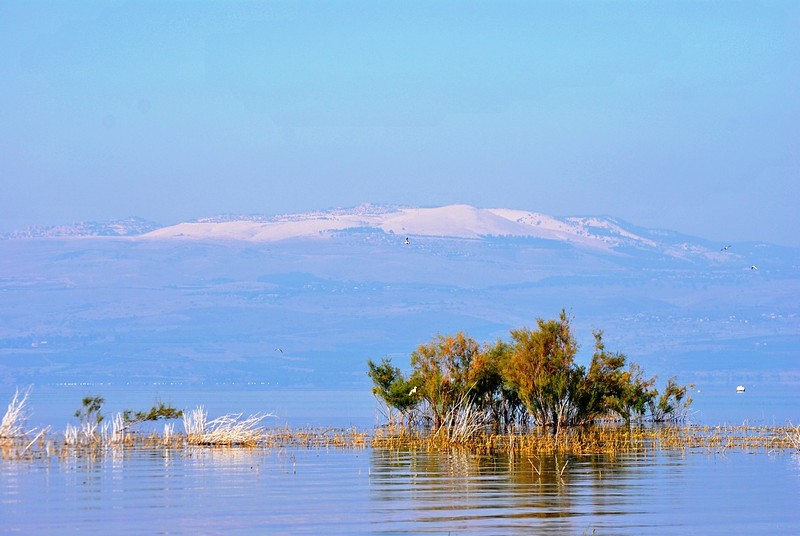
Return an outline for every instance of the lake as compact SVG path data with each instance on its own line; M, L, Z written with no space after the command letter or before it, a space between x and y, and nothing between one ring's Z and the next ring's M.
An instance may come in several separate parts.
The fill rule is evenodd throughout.
M729 452L725 454L660 452L643 455L563 457L481 456L456 452L440 454L369 449L215 449L209 448L108 450L97 456L78 455L32 461L4 461L0 466L0 515L3 533L48 534L56 532L154 534L328 534L361 533L400 534L434 533L461 534L789 534L800 524L800 459L794 454Z
M793 532L800 522L800 456L792 451L658 451L613 456L538 456L478 455L459 452L388 451L376 448L223 448L105 447L91 454L79 449L28 460L0 459L0 532L26 534L79 533L230 534L438 533L445 534L687 534L773 534ZM87 394L107 397L106 414L125 409L147 409L156 398L186 409L202 404L212 417L227 413L275 413L264 421L265 426L328 426L370 429L381 419L369 390L281 390L261 385L94 385L36 385L30 396L31 426L49 425L59 434ZM796 385L753 386L739 396L733 387L713 384L696 389L693 419L709 424L783 424L797 421L798 395Z

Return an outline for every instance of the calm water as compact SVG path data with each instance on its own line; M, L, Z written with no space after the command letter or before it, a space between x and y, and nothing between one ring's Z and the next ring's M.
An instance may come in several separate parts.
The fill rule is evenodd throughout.
M201 449L167 450L158 449L109 451L99 457L73 456L35 461L5 461L0 464L0 531L25 534L80 533L180 534L312 534L357 533L616 534L795 534L800 518L800 461L793 455L730 453L725 455L662 453L642 456L545 458L430 454L374 450L298 449L255 450L239 449Z
M800 521L800 456L790 452L660 452L641 455L540 458L386 451L375 449L109 449L92 456L75 453L25 461L0 459L0 532L26 534L78 533L229 534L434 533L447 534L795 534ZM49 424L60 433L85 395L101 394L107 398L107 414L127 408L145 409L157 398L187 409L203 403L212 417L231 412L274 412L278 416L264 422L268 426L353 426L367 430L376 423L375 404L369 392L337 391L280 391L262 386L36 386L30 398L31 425ZM764 388L754 385L742 396L723 386L705 386L696 394L695 419L707 424L800 422L797 390L793 385Z

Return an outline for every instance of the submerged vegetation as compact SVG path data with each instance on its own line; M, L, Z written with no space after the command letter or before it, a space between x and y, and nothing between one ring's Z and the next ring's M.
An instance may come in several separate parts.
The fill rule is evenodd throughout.
M266 428L260 424L270 414L258 414L245 417L241 414L227 415L210 420L202 406L185 413L157 403L154 407L158 415L169 415L168 419L183 418L184 432L175 432L173 423L166 423L163 431L129 433L123 412L115 415L110 422L98 418L103 403L95 396L82 406L87 410L78 412L83 428L68 425L64 434L51 434L49 427L40 430L26 429L28 391L18 391L0 423L0 459L33 459L82 455L101 456L105 452L114 453L127 448L154 448L175 449L198 448L372 448L386 450L421 450L439 452L465 452L477 454L504 454L509 456L570 455L600 454L611 455L672 450L718 453L734 450L775 452L781 450L800 451L800 426L770 427L726 426L696 426L673 423L652 423L622 426L606 423L568 428L555 435L547 428L500 433L476 424L476 407L457 400L452 407L459 408L457 415L446 413L442 415L443 425L434 432L390 425L379 428L370 433L353 429L312 429Z
M572 331L571 320L563 309L556 320L537 319L536 330L525 327L510 331L511 340L481 345L463 333L450 336L437 336L429 343L421 345L411 355L412 373L407 377L385 357L379 365L370 360L368 373L373 382L373 393L386 405L386 415L390 425L412 430L418 427L429 429L433 436L462 437L488 428L496 433L514 433L534 428L547 429L556 436L571 428L601 423L616 422L630 424L635 422L676 423L684 420L691 402L686 388L670 378L661 393L655 388L656 378L647 378L636 363L628 364L625 354L606 351L601 331L594 332L594 352L588 369L574 362L579 347Z
M26 404L30 391L30 387L21 393L19 389L16 390L14 395L0 424L0 440L19 437L24 437L28 432L25 428L28 417L26 409Z

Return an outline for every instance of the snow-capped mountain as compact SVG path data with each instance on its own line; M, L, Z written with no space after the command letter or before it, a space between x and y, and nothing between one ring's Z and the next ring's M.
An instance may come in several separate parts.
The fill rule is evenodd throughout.
M504 239L532 239L598 252L636 251L679 259L703 259L714 262L729 259L732 253L721 250L719 245L700 238L682 235L673 231L642 228L607 216L581 216L557 217L537 212L503 208L481 208L460 204L428 208L365 204L356 207L269 216L228 214L201 218L168 226L164 226L139 218L131 218L106 222L82 222L77 224L46 227L33 227L3 235L3 239L117 237L149 241L234 241L266 244L298 239L319 240L364 233L390 238L407 237L413 241L437 239L481 240Z
M657 246L652 239L633 233L614 220L599 217L583 218L558 218L539 213L508 209L486 209L463 205L453 205L431 208L392 207L364 205L354 209L284 215L269 218L248 216L243 217L227 216L200 219L154 230L146 234L145 238L181 238L208 239L215 238L267 242L303 237L325 238L343 231L358 229L371 229L397 235L475 239L485 237L526 237L566 241L589 247L612 248L624 245Z
M630 248L659 251L673 257L684 257L688 255L719 256L717 247L708 246L701 240L683 236L669 231L642 229L609 217L556 217L537 212L500 208L478 208L467 205L452 205L430 208L401 207L366 204L355 208L282 215L269 217L228 215L204 218L161 228L143 234L141 238L156 239L235 240L255 242L272 242L300 238L323 239L354 231L372 231L392 235L408 236L413 239L426 238L480 239L506 237L530 238L563 242L574 246L606 251Z

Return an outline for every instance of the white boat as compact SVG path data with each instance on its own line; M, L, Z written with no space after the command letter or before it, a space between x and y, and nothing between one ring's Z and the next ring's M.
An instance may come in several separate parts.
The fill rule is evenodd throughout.
M741 385L740 385L736 387L736 392L739 393L744 393L745 391L745 387Z

